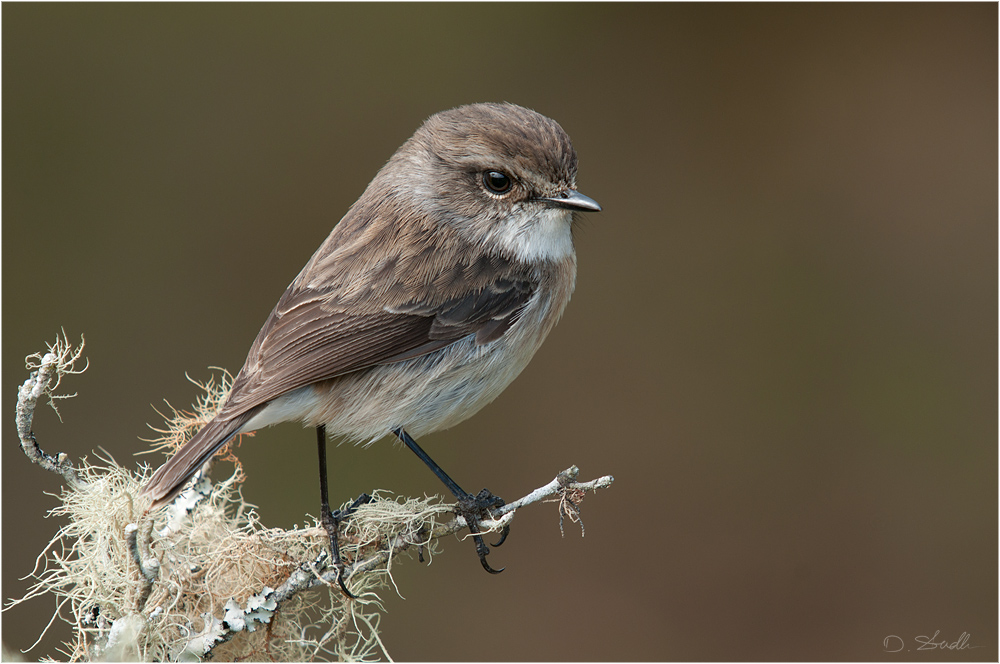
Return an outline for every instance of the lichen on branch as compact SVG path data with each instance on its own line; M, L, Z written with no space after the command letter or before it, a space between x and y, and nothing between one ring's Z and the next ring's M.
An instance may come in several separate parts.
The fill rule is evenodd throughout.
M75 367L83 347L72 348L64 334L46 353L29 356L31 375L19 392L17 415L21 445L30 461L65 478L59 504L49 515L66 520L38 559L31 575L35 583L24 597L7 603L6 611L38 595L51 594L57 599L57 616L74 626L74 635L63 651L71 661L116 660L164 661L265 659L281 661L378 659L388 657L379 636L382 607L379 593L395 585L391 571L415 550L421 560L437 553L442 537L468 530L464 519L438 497L413 499L375 490L372 502L360 506L342 526L340 544L348 586L358 599L344 597L337 582L338 568L329 560L329 540L319 521L287 530L265 527L239 492L244 476L237 462L228 478L211 481L211 461L167 509L148 512L148 498L139 496L151 470L144 465L130 471L108 456L73 465L65 454L50 456L42 451L30 430L35 408L41 398L58 399L54 392L63 376L84 371ZM494 511L494 518L479 522L479 531L501 530L521 507L540 501L559 501L560 528L564 516L579 521L579 503L585 492L611 485L611 476L583 483L577 481L578 468L571 467L537 490ZM160 431L160 447L177 448L220 406L231 382L227 376L201 384L204 394L190 412L172 409Z

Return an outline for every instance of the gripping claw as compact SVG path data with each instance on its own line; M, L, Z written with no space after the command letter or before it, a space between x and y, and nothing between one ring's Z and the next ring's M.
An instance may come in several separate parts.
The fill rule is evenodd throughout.
M322 523L330 539L333 562L338 571L338 583L345 596L357 600L357 596L350 592L346 585L344 578L345 574L345 566L340 556L338 538L340 524L348 519L359 506L371 502L372 498L367 494L362 494L345 509L332 511L324 511L321 516Z
M505 568L497 570L492 568L487 562L486 557L490 552L483 539L478 527L478 521L484 517L492 518L491 510L502 506L506 503L500 498L492 494L489 490L484 488L475 496L466 493L458 502L458 512L465 520L473 537L475 543L477 554L484 569L491 574L501 573ZM501 546L509 533L509 526L504 526L500 540L492 546Z
M491 510L503 506L505 502L485 488L474 496L465 491L433 461L408 433L400 427L391 430L409 449L415 453L448 488L458 500L458 506L456 513L462 516L466 522L475 542L477 554L484 569L491 574L499 574L504 568L495 571L487 562L486 557L490 551L483 540L478 527L478 521L483 518L493 518ZM509 526L503 526L500 540L492 546L501 546L509 534Z

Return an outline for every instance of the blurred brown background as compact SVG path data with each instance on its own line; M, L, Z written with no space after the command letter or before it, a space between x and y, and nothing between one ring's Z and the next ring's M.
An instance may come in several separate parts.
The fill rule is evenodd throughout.
M382 164L429 114L467 102L508 99L556 118L572 137L580 157L579 186L605 207L578 228L579 281L565 317L528 369L499 400L463 425L421 442L465 486L517 498L574 462L587 478L611 472L616 485L584 503L585 539L574 526L560 539L554 506L537 506L518 515L509 542L490 557L503 576L484 574L469 543L451 541L428 568L408 559L395 572L404 600L387 595L383 639L398 660L994 660L997 654L997 4L900 5L121 5L3 4L3 367L3 596L20 597L37 553L61 523L44 518L58 479L28 464L18 448L12 423L16 387L26 378L23 359L64 327L72 339L86 334L90 371L64 384L80 396L61 405L64 424L42 409L35 428L43 448L77 457L103 446L122 463L160 462L161 456L133 457L164 399L184 407L198 394L183 374L207 379L210 365L236 370L278 296ZM318 511L313 433L285 424L244 444L245 494L269 525L292 526ZM368 451L341 446L331 454L336 501L376 487L414 495L444 490L411 454L386 440ZM3 614L3 641L11 648L28 648L49 619L54 603L44 598ZM975 650L884 653L884 637L933 635L952 642L966 631ZM58 625L29 657L51 655L67 631Z

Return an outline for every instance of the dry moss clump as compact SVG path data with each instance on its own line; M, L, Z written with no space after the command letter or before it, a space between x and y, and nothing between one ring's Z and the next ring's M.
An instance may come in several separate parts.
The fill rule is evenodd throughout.
M167 509L147 514L148 499L138 497L150 471L147 467L133 473L106 457L95 464L84 460L76 469L80 481L75 488L63 488L60 505L49 514L67 521L39 557L32 575L36 581L27 595L6 608L47 592L57 596L57 616L74 626L74 638L63 651L71 661L106 660L177 661L210 657L222 661L370 660L388 656L378 637L381 603L377 593L391 584L392 555L376 568L350 576L349 586L358 599L347 599L329 578L327 533L318 525L288 530L264 527L238 490L243 475L238 465L230 478L214 484L203 474ZM384 551L390 543L404 541L432 549L421 537L433 530L438 520L450 518L450 508L431 499L396 499L377 491L372 502L358 507L341 534L341 553L348 563ZM191 412L173 410L156 445L170 448L187 439L214 411L229 389L228 379L203 383L206 394Z

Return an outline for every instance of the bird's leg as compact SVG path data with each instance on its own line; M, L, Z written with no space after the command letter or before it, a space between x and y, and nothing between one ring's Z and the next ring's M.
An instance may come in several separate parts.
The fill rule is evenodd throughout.
M465 520L473 537L478 555L484 569L489 573L496 574L504 569L495 570L487 563L486 558L490 551L484 542L477 525L480 518L492 517L490 510L503 506L505 502L485 488L475 496L465 491L417 444L415 440L399 426L392 431L408 448L416 454L447 487L458 500L458 512ZM509 533L509 526L504 526L499 541L491 545L497 547L502 545Z
M371 502L372 498L367 494L361 494L347 509L331 511L329 505L329 496L327 474L326 449L326 434L324 425L319 425L317 429L317 441L319 461L321 504L321 522L329 537L333 562L338 571L338 582L342 591L346 596L356 599L357 597L348 590L344 581L345 567L340 555L338 541L339 526L344 521L361 505Z

